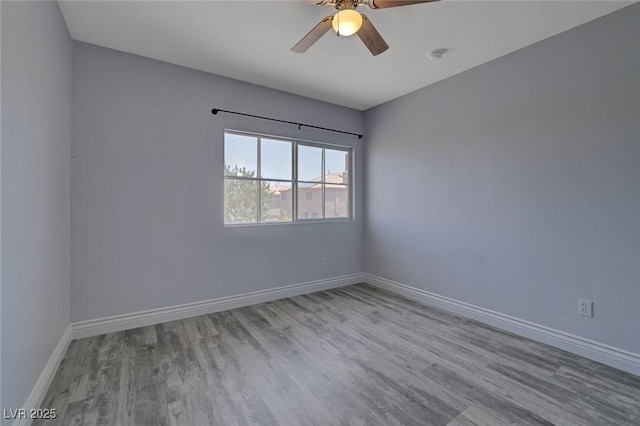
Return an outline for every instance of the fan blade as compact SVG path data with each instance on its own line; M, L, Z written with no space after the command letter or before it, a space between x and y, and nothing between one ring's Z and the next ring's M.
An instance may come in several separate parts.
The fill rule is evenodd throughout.
M333 16L327 16L296 44L291 50L297 53L304 53L315 43L331 28L332 24Z
M362 26L357 34L362 41L374 56L376 56L381 53L387 50L389 47L376 29L366 15L362 14Z
M401 0L370 0L369 5L374 9L381 9L402 6L416 4L433 2L439 0L411 0L407 1Z

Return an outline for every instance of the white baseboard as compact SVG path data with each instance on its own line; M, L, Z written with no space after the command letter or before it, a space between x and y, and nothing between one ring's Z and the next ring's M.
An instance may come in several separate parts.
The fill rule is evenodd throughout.
M40 408L46 393L66 352L68 346L72 339L72 328L70 325L63 334L46 364L41 373L26 401L22 407L28 410ZM18 419L14 421L13 426L26 426L31 424L32 419Z
M343 276L280 287L208 300L120 315L72 323L73 339L88 337L176 320L237 308L304 294L340 287L363 282L363 274L352 274Z
M436 294L369 274L363 274L365 282L376 287L386 290L423 304L432 306L466 317L471 318L496 327L567 351L621 370L640 376L640 354L635 353L544 326Z

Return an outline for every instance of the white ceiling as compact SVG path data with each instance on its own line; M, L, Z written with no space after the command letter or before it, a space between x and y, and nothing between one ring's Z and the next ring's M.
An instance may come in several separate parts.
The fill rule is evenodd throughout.
M361 110L365 110L564 31L628 5L633 2L603 1L461 1L452 0L373 11L365 6L358 10L367 15L390 46L389 50L376 57L372 56L357 36L339 38L330 31L304 54L293 53L289 49L324 17L333 13L330 7L318 7L311 1L60 1L60 6L71 35L74 39L249 82ZM441 61L428 61L426 53L437 48L447 48L448 52Z

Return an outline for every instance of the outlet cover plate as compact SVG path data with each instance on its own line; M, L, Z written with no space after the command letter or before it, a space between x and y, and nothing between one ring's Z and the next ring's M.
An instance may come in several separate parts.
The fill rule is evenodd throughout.
M589 300L581 299L579 299L579 314L583 316L589 317L593 317L593 302Z

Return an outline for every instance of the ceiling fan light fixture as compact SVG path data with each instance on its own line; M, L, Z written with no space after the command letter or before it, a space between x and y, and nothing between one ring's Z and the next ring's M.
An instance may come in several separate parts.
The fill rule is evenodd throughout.
M345 9L337 12L334 16L332 22L332 26L334 30L340 36L350 36L358 32L362 25L362 15L358 12L352 9Z

